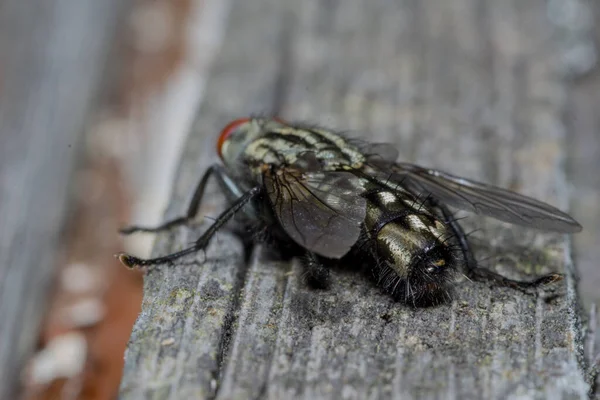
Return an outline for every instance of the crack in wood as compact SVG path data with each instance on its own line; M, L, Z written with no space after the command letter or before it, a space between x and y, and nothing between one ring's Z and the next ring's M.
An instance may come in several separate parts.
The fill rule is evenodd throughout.
M242 291L246 283L247 274L250 267L247 262L243 262L243 267L239 268L234 287L232 291L232 300L224 320L221 337L217 345L217 370L212 373L215 377L216 385L213 396L206 397L209 399L217 399L221 387L221 381L229 359L231 339L233 338L237 330L235 326L239 316L239 312L242 304L241 301Z

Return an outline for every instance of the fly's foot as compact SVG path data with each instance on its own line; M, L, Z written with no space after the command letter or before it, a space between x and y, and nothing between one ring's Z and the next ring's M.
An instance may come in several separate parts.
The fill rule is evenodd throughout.
M129 269L133 269L137 266L141 266L143 264L143 260L142 260L137 257L132 256L126 253L119 253L115 254L115 256L123 265Z
M542 286L546 286L562 280L565 277L561 274L554 273L543 276L532 281L521 281L503 278L505 285L517 289L527 289L536 288Z
M531 281L524 281L509 279L497 273L481 268L475 268L470 271L469 277L478 281L485 281L496 285L503 286L518 290L527 294L532 294L530 290L536 288L553 284L564 279L564 275L555 273L546 275Z
M543 286L555 283L560 281L564 279L564 275L562 274L553 273L542 277L532 282L531 286L537 287L535 286Z

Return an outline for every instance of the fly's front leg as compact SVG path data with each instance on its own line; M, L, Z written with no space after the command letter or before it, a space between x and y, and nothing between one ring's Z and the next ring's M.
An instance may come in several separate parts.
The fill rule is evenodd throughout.
M120 230L120 233L127 235L138 232L154 233L167 230L180 225L187 224L197 216L200 206L209 179L213 174L217 179L219 185L225 192L231 200L239 198L242 194L239 189L228 175L222 166L215 164L208 168L198 183L195 189L191 200L185 215L173 219L165 222L155 227L133 226L126 227Z
M181 257L204 249L214 234L251 200L261 193L261 186L257 186L242 194L227 210L225 210L207 230L192 246L183 250L161 257L150 259L143 259L124 253L120 253L115 255L124 265L130 268L137 266L141 267L171 262Z
M447 208L438 204L432 200L432 205L436 207L441 211L444 218L454 234L461 250L465 261L465 268L467 276L474 280L493 282L502 286L511 287L517 289L527 289L549 284L562 280L564 276L555 273L546 275L531 281L524 281L509 279L497 273L478 266L468 242L467 237L462 228L454 218Z
M330 284L330 270L323 263L319 256L307 250L302 260L303 265L305 269L304 278L305 282L311 287L315 289L327 289Z

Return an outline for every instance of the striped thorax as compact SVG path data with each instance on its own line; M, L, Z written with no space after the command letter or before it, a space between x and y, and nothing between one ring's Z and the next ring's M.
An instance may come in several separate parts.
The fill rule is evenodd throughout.
M296 165L309 170L314 166L304 165L310 161L303 157L308 155L319 164L313 168L323 171L330 171L356 169L360 169L365 161L365 156L354 146L341 136L326 130L308 127L292 127L273 119L253 118L249 118L234 121L223 132L218 144L219 151L224 162L230 169L237 170L248 167L252 172L252 176L256 179L262 175L266 166L273 167Z

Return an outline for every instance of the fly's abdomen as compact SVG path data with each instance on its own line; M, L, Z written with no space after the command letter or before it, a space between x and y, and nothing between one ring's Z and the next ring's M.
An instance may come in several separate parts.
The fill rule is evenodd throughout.
M432 211L426 208L408 193L384 190L378 190L367 193L367 213L364 225L379 281L394 297L409 304L420 305L442 303L450 298L449 288L458 260L449 227Z

